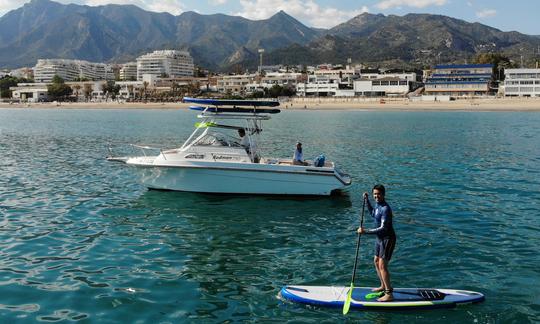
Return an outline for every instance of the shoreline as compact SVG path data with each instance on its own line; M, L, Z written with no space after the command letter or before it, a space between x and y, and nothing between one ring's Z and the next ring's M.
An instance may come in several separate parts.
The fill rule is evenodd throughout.
M540 112L540 98L513 98L463 99L452 101L412 101L401 98L366 99L362 98L295 98L289 101L282 102L279 108L283 110L305 111L322 110L344 110L351 111L358 110L381 111L509 111L535 111ZM135 103L113 102L97 102L57 103L53 102L43 103L0 103L0 109L6 108L51 109L187 109L191 104L179 102L155 103Z

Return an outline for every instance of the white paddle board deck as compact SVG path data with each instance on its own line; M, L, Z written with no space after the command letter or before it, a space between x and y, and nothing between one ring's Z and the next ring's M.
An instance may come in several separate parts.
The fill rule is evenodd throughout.
M400 310L419 309L452 308L459 305L482 302L485 298L483 294L471 291L446 289L416 288L395 288L393 292L394 301L388 302L378 302L374 295L369 287L355 287L352 294L351 308L370 310ZM282 298L293 302L317 306L342 308L347 297L350 287L314 286L292 286L284 286L279 293Z

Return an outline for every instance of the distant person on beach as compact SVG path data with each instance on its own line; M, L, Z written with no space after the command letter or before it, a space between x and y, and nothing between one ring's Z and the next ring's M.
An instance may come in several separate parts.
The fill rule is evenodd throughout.
M396 244L396 235L392 224L393 216L392 210L385 200L385 186L378 184L373 187L372 193L376 204L374 208L370 202L368 192L364 193L363 197L366 201L369 212L376 222L376 228L367 230L361 227L357 230L358 234L375 234L376 236L374 263L378 277L381 283L380 287L372 289L376 292L384 292L384 296L377 300L381 302L393 301L393 289L390 280L390 273L388 269L388 263L389 263Z
M293 158L293 165L300 165L307 166L308 164L303 159L302 145L299 141L296 145L296 147Z

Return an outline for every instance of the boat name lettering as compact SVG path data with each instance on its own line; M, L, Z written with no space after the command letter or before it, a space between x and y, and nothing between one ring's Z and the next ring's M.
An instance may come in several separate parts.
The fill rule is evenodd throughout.
M213 155L214 159L219 160L232 160L234 157L233 156L221 155Z

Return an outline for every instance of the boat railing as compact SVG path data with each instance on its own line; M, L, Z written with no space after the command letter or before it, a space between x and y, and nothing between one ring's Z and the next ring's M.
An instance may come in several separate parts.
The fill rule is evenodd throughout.
M166 160L165 153L162 148L145 145L131 144L125 144L117 146L114 150L110 142L107 146L108 152L107 160L112 161L117 161L124 162L128 159L137 156L135 152L137 151L141 152L144 157L148 157L148 151L159 151L163 156ZM120 149L122 154L116 154L116 152L118 147L126 147L130 149Z

